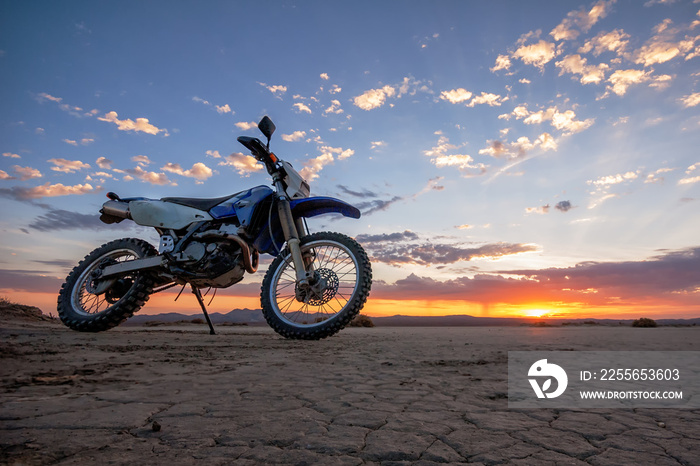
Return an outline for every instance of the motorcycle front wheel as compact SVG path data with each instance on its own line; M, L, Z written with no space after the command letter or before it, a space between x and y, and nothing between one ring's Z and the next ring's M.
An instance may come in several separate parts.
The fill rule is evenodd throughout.
M83 259L69 274L59 293L57 310L61 321L71 329L86 332L97 332L107 330L116 326L131 316L145 304L153 290L154 279L147 273L136 272L110 280L107 284L99 282L94 272L103 266L157 254L155 248L147 242L132 238L126 238L109 242L94 250Z
M296 281L296 271L288 248L284 249L271 264L263 281L261 296L261 303L264 316L269 325L279 334L291 339L317 340L333 335L345 327L361 310L369 295L372 278L371 264L364 250L355 240L342 234L329 232L320 232L302 238L300 243L302 255L307 263L307 270L313 270L315 287L301 290Z

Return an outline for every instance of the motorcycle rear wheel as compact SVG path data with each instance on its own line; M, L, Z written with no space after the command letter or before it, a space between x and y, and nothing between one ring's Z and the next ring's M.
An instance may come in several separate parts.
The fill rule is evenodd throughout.
M62 322L71 329L86 332L100 332L115 327L134 314L145 304L153 290L154 279L147 273L135 272L114 280L109 289L93 293L94 283L92 273L105 261L112 263L141 258L157 254L155 248L147 242L133 238L125 238L109 242L94 250L83 259L69 274L59 293L57 311Z
M304 237L300 243L302 255L310 258L317 279L322 280L324 287L316 292L300 290L297 285L295 268L288 248L284 249L271 264L264 278L261 293L261 303L264 316L269 325L279 334L290 339L317 340L333 335L345 327L361 310L369 295L372 278L371 264L364 250L355 240L342 234L330 232L321 232Z

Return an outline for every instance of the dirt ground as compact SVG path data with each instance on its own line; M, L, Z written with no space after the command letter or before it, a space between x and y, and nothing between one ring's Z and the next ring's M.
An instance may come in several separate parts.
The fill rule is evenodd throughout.
M675 409L515 410L507 406L507 351L537 350L700 350L700 328L667 328L643 329L626 327L516 328L350 328L331 338L315 342L286 341L266 327L218 327L218 335L210 336L206 326L122 327L98 334L77 333L55 323L3 323L0 327L0 464L191 464L199 460L211 464L438 464L617 465L621 464L700 465L700 411Z

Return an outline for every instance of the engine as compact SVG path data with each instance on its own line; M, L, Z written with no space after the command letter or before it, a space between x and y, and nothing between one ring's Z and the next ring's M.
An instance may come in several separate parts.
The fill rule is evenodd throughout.
M180 268L188 275L188 281L199 288L206 287L224 288L232 285L242 280L246 270L243 260L241 248L229 242L223 241L208 242L192 241L184 248L176 266Z

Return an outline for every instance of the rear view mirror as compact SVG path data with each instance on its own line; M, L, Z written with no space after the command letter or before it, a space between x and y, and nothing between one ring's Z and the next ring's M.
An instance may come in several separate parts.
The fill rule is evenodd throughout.
M268 116L264 116L260 122L259 121L258 127L262 133L266 136L269 142L272 135L276 129L276 127L272 121Z

